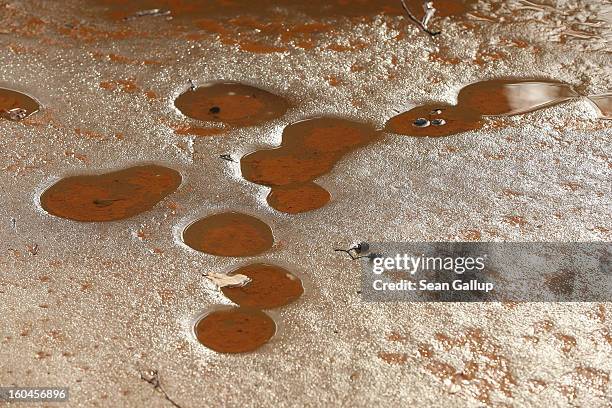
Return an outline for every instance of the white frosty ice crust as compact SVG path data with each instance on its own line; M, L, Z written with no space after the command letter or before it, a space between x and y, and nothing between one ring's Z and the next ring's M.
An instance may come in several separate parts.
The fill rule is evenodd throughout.
M0 2L0 86L24 91L41 101L44 108L28 124L0 121L0 250L0 384L70 386L71 406L168 406L167 402L139 377L142 370L158 369L166 391L184 407L206 406L374 406L384 404L424 406L481 406L485 403L524 406L567 405L602 406L610 393L610 304L366 304L359 298L360 266L332 250L359 240L402 241L479 239L485 241L610 241L610 124L596 120L597 112L585 99L505 120L504 125L442 139L419 139L391 135L342 159L330 174L316 180L334 195L331 203L320 211L294 216L281 215L266 206L266 189L241 180L237 164L218 159L223 154L240 155L279 144L283 125L321 114L348 117L382 126L387 119L416 105L434 101L453 103L462 85L495 77L542 77L567 82L585 94L601 94L612 89L608 54L599 38L567 37L566 43L557 42L571 18L550 9L530 10L526 1L483 3L468 25L449 19L430 23L445 30L436 42L397 16L376 17L372 22L338 21L333 34L324 34L315 49L256 55L220 43L212 33L197 41L167 34L173 21L139 19L129 23L129 29L148 33L148 37L117 40L101 34L91 43L87 32L121 32L126 24L101 21L75 1L51 2L25 0ZM202 310L228 302L200 276L205 271L222 272L234 269L240 261L187 251L173 240L173 228L185 218L233 209L260 217L272 227L277 242L272 251L257 260L282 264L313 282L300 301L280 310L281 331L258 353L229 357L209 352L194 341L188 322ZM126 167L140 161L166 163L184 174L184 185L152 211L122 222L86 226L41 214L32 199L36 189L52 177ZM295 105L285 117L261 126L228 131L222 136L203 138L177 136L171 127L185 122L173 107L173 98L185 90L188 81L232 80L252 84L288 98ZM552 8L588 15L586 21L599 20L600 2L558 1ZM512 25L480 21L502 5L496 17L508 18L514 8L525 7ZM100 88L102 81L133 81L139 89L133 93ZM326 48L333 43L349 46L352 40L363 40L368 47L344 53ZM450 52L463 61L455 66L429 57ZM330 76L341 81L332 87Z

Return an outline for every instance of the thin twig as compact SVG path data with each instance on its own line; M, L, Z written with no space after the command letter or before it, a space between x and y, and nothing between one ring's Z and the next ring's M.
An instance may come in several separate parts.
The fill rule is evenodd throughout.
M346 253L350 256L352 260L355 260L359 258L357 257L355 257L352 253L351 251L355 250L352 248L348 250L340 249L334 249L335 252L342 252Z
M427 28L422 21L416 18L409 9L405 2L405 0L400 0L402 5L408 16L415 24L425 32L431 36L434 37L442 33L440 32L442 31L433 31Z
M156 391L161 393L165 398L169 402L176 408L183 408L172 399L169 396L161 384L160 379L159 372L156 370L151 370L147 372L141 372L141 379L153 386Z
M230 154L222 154L224 155L220 155L219 158L226 161L237 163L231 156Z
M334 249L335 252L342 252L346 253L350 256L352 260L367 258L371 258L374 254L370 254L358 256L357 255L366 253L370 250L370 246L367 242L362 242L356 245L355 245L347 250L343 249ZM353 255L353 251L356 255Z

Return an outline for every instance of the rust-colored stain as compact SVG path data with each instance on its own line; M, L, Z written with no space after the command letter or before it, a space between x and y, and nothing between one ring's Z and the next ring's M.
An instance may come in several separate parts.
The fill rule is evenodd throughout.
M426 358L430 358L435 355L433 347L431 344L423 343L419 343L418 347L418 351L420 356Z
M116 40L118 41L133 38L143 38L147 36L147 32L139 32L129 29L123 28L115 30L105 30L79 24L57 27L58 32L71 38L87 43L95 43L101 41Z
M8 89L0 88L0 118L2 118L13 121L18 121L26 118L39 110L40 106L38 102L31 97L23 93Z
M392 0L318 0L306 2L297 0L259 0L255 2L247 0L213 0L209 1L191 0L96 0L96 3L108 6L110 17L117 19L123 19L130 16L139 11L152 9L169 10L172 16L182 21L213 17L220 18L246 15L255 16L265 16L274 15L276 9L287 8L315 17L345 16L352 17L369 17L383 13L399 15L403 12L398 1ZM449 4L454 3L446 0Z
M424 356L428 362L425 368L441 380L460 387L473 394L475 398L488 406L492 405L491 396L493 392L500 391L507 397L512 397L518 382L514 376L512 368L507 357L502 354L500 346L478 328L469 328L462 334L458 336L450 336L443 333L436 333L435 338L439 345L447 352L456 349L461 349L469 356L464 361L464 367L461 371L443 360L444 354L438 354L439 359L429 356Z
M258 255L268 250L272 247L274 240L271 228L264 222L252 216L235 212L226 212L212 215L194 222L185 228L182 235L183 240L187 245L196 250L213 255L228 257L245 257Z
M472 229L468 229L468 230L463 231L461 236L464 240L469 241L480 241L482 237L482 235L481 231Z
M321 34L333 31L333 26L322 23L310 23L300 24L290 23L281 16L276 16L272 13L267 16L240 15L227 19L214 19L206 18L196 20L195 25L202 30L217 35L219 41L225 45L237 45L242 51L263 54L289 51L290 46L306 49L311 49L315 47ZM206 37L203 35L194 33L186 35L190 37Z
M263 54L276 53L288 51L287 47L270 45L264 43L255 41L244 40L240 42L238 42L240 50L256 54Z
M337 29L329 23L290 21L281 10L289 8L294 13L300 13L315 19L332 17L352 19L358 21L370 21L377 15L402 15L403 11L399 2L394 0L348 0L303 2L294 0L277 1L265 0L255 2L243 0L231 1L164 0L160 1L144 0L136 1L114 0L102 0L95 3L106 7L106 16L112 20L128 23L142 10L158 10L166 15L171 26L167 34L174 36L181 36L186 39L200 41L215 36L215 40L222 44L235 46L241 51L254 54L280 53L299 48L308 50L316 47L322 34L333 34ZM121 33L91 33L91 29L82 34L80 25L77 34L85 40L105 36L117 36ZM362 46L349 46L342 51L353 51L368 46L366 42L361 42ZM134 31L128 31L125 36L135 35ZM74 35L78 35L70 30L64 29ZM417 14L422 13L422 8Z
M378 357L384 361L389 364L396 365L403 365L407 363L408 358L407 354L403 353L378 352Z
M102 81L99 85L101 89L110 90L112 91L118 89L126 93L136 93L139 89L137 85L133 79L123 80L119 79L117 80Z
M52 215L76 221L87 222L93 222L114 221L129 218L151 209L164 198L173 192L180 186L182 179L181 174L172 169L157 165L143 165L98 175L83 175L64 178L54 184L43 192L40 198L42 208Z
M276 324L267 314L259 310L239 307L213 311L204 316L195 326L196 337L201 344L215 351L222 353L242 353L256 350L269 341L276 332Z
M513 226L517 226L522 227L527 226L528 222L523 216L515 215L510 215L505 217L504 216L504 221L509 224Z
M230 275L241 274L249 277L251 280L247 285L240 287L225 287L221 289L224 295L238 305L260 309L270 309L280 307L286 305L295 301L303 294L304 290L300 279L284 268L274 265L258 263L242 267L230 273Z
M568 335L558 333L554 336L562 343L561 350L565 353L569 353L577 346L577 342L575 337Z
M367 125L337 118L325 118L321 117L298 122L286 127L283 133L281 146L275 149L261 150L244 156L241 160L242 175L246 179L257 184L272 187L267 203L277 210L289 213L295 213L313 210L324 206L331 197L312 181L329 172L342 157L349 152L377 140L379 135L374 129Z
M283 116L289 107L288 102L283 98L261 89L239 83L225 82L223 83L215 83L199 87L195 90L189 89L175 100L175 106L185 115L191 118L205 121L218 122L238 126L252 126Z
M188 136L207 137L216 136L222 134L226 130L217 128L207 128L195 126L177 126L174 130L175 135Z
M438 52L434 52L430 53L428 57L429 61L452 65L459 65L462 61L459 57L454 57L448 53L449 49L445 49Z

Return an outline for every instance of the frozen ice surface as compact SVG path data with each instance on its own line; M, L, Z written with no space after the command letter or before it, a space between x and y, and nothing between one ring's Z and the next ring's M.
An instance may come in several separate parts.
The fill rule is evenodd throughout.
M42 111L22 122L0 121L0 316L0 384L70 386L71 406L169 406L140 376L140 370L158 369L165 389L182 406L372 406L386 403L405 406L562 405L603 406L609 403L612 341L610 304L384 304L362 302L359 293L361 265L332 250L362 241L479 240L488 241L610 241L612 227L610 122L598 120L595 109L585 98L495 123L482 130L439 139L419 139L388 134L381 141L345 156L332 172L317 181L334 195L331 203L319 211L290 216L273 211L265 204L266 188L241 180L238 164L218 159L224 153L236 158L260 148L278 145L284 125L316 115L351 117L382 128L387 119L414 106L435 101L454 103L458 90L468 83L496 77L542 77L567 82L584 94L603 94L612 88L609 49L598 38L558 37L570 18L561 13L524 9L514 25L488 22L478 16L508 16L525 1L481 3L476 18L433 20L445 33L434 41L398 16L378 16L370 20L338 19L332 33L322 33L311 50L290 45L287 52L251 53L221 42L217 34L199 31L201 38L189 37L190 28L163 17L144 17L128 22L107 22L100 11L74 1L2 0L0 6L0 85L28 93L43 103ZM196 343L191 327L200 312L228 302L201 274L232 270L251 260L212 257L192 250L177 241L180 228L201 215L231 209L263 218L272 228L277 242L271 252L252 260L284 264L308 283L303 299L273 313L281 329L271 342L255 353L235 356L215 354ZM182 171L183 186L151 211L125 221L100 224L77 223L49 216L38 207L37 195L54 180L65 175L102 172L151 161ZM174 98L188 87L189 78L198 84L214 80L243 81L287 97L294 106L284 117L261 126L230 130L217 137L176 136L172 127L199 123L181 116L173 105ZM554 8L582 6L588 21L599 21L600 2L558 2ZM358 40L366 45L343 52L328 48L334 43L349 47ZM429 57L450 54L463 61L457 65Z

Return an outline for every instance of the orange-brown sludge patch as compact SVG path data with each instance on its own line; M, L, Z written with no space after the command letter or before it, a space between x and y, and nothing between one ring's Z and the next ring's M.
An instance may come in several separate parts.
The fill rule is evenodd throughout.
M215 351L223 353L240 353L254 351L269 341L276 332L276 324L269 316L260 310L241 307L213 311L207 314L195 324L195 336L201 344Z
M114 20L132 21L139 11L156 9L162 12L156 17L150 16L142 17L148 19L164 19L161 14L168 13L172 18L168 23L174 27L171 32L178 34L185 39L198 41L211 38L208 32L216 36L216 40L225 45L232 45L245 52L260 54L285 52L293 48L311 49L318 45L322 33L332 34L336 31L333 23L315 21L322 19L352 19L362 21L368 21L381 14L400 16L403 12L398 0L318 0L311 2L292 0L260 0L256 1L238 0L234 1L216 0L207 1L189 0L144 0L136 1L114 0L99 0L95 3L106 7L108 16ZM315 20L304 23L305 18Z
M137 65L161 65L163 62L149 59L144 59L140 60L131 58L126 56L112 53L107 53L99 51L92 51L91 54L95 59L109 62L118 64Z
M218 18L238 16L267 16L278 14L278 9L289 8L295 11L314 17L328 16L333 17L345 16L352 17L367 17L385 13L397 15L403 13L399 1L391 0L316 0L308 2L296 0L260 0L256 1L248 0L212 0L208 1L194 0L97 0L96 3L110 7L110 16L117 19L122 19L142 10L157 9L170 11L172 16L180 20L204 18Z
M18 121L26 118L39 110L40 106L38 102L29 96L20 92L8 89L0 88L0 118L2 118L13 121Z
M274 240L271 228L265 223L257 218L248 215L235 212L228 212L213 215L199 220L187 226L183 232L182 237L185 244L196 250L213 255L229 257L245 257L258 255L268 250L272 247Z
M283 98L261 89L238 83L227 82L223 83L214 83L202 86L194 90L189 90L179 96L175 101L175 106L185 115L191 118L204 121L219 122L236 126L252 126L283 116L289 108L288 102Z
M230 1L222 0L201 1L195 0L97 0L95 4L107 7L107 14L111 19L128 23L139 17L147 19L165 19L170 26L169 31L172 35L178 34L183 39L196 41L209 40L212 33L222 45L236 46L240 51L258 54L281 53L297 48L308 50L319 46L324 33L327 37L333 36L336 31L335 24L326 20L334 20L338 21L348 19L354 22L369 22L379 15L402 16L404 24L409 24L406 14L399 0L316 0L308 2L293 0L261 0L257 1L239 0ZM435 19L451 16L463 17L469 11L473 10L474 0L438 0L433 2L436 9ZM405 0L407 7L416 18L422 19L425 14L422 0ZM329 49L340 52L353 52L369 45L359 41L353 41L350 46L342 45L333 45ZM158 13L141 13L147 10L158 10ZM402 30L397 38L402 39L406 35Z
M70 27L64 26L57 27L59 33L80 41L88 43L95 43L101 41L113 40L118 41L132 38L145 37L149 34L145 32L139 32L128 29L119 29L115 31L101 29L94 27L89 27L78 24Z
M133 79L129 79L127 80L114 80L104 81L100 82L99 86L103 89L112 91L118 89L122 90L123 92L130 93L136 93L139 89L137 85Z
M405 365L408 360L408 355L404 353L395 353L383 352L379 352L378 357L384 361L389 364L396 365Z
M179 126L174 129L174 133L178 135L186 136L190 135L192 136L205 137L209 137L218 135L224 133L225 129L213 128L206 128L194 126Z
M367 125L336 118L315 118L292 124L284 129L281 146L275 149L261 150L244 156L241 160L241 170L244 178L257 184L271 187L272 191L268 197L268 203L279 211L294 213L309 211L324 206L330 199L329 194L321 187L313 183L315 179L329 172L342 157L349 152L377 140L380 134Z
M240 50L252 53L259 54L264 54L282 52L288 51L288 48L271 45L266 44L261 42L245 40L239 43Z
M164 198L173 192L180 186L182 179L181 174L172 169L156 165L143 165L103 174L74 176L62 179L43 192L40 198L41 206L49 213L59 217L82 222L93 222L112 221L126 219L151 209Z
M443 104L431 104L420 106L392 118L386 123L386 130L394 133L413 136L441 137L478 129L484 125L483 118L489 116L509 116L531 112L570 100L579 96L568 84L552 81L530 80L489 80L468 85L461 89L458 95L458 103L455 107Z
M226 287L221 289L224 295L238 305L260 309L270 309L280 307L286 305L295 301L303 294L304 290L300 279L287 270L278 266L266 264L252 264L238 269L230 273L230 275L239 274L247 276L252 280L247 285L240 287Z
M240 16L228 20L224 25L228 28L219 29L219 24L211 24L210 20L198 21L197 25L204 30L219 35L219 40L226 45L238 45L240 50L253 53L275 53L289 51L290 46L306 49L311 49L315 47L322 34L333 32L333 26L328 24L316 23L297 24L288 22L285 17L260 18ZM229 30L232 26L235 30Z

